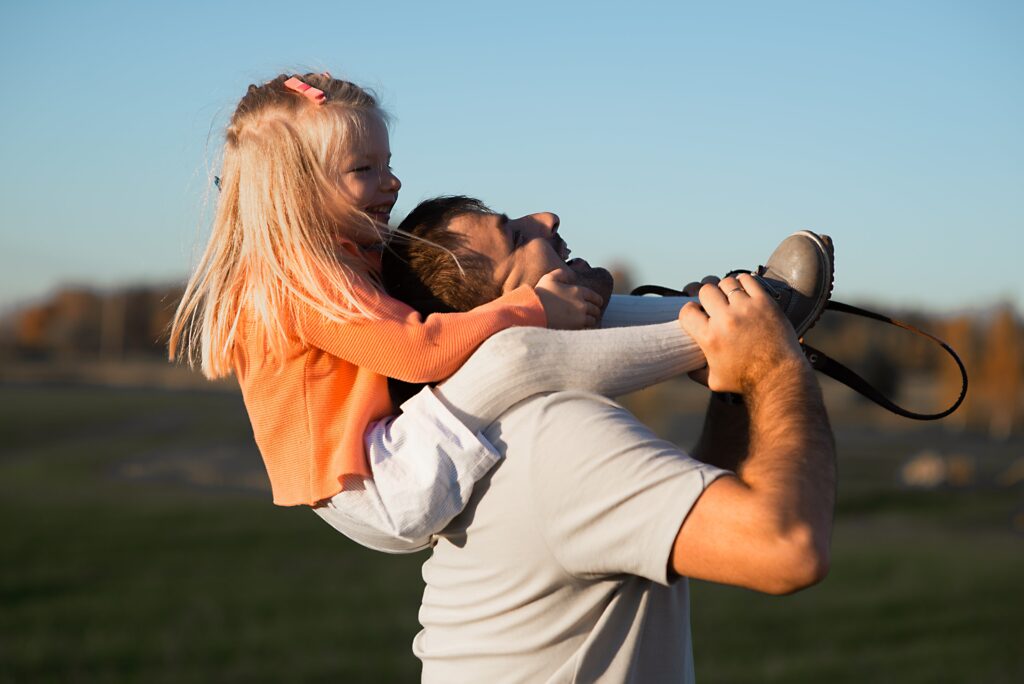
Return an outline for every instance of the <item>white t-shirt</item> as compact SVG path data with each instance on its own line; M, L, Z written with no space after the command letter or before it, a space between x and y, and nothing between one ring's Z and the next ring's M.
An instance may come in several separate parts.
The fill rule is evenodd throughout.
M668 566L673 542L685 517L707 485L726 472L695 460L655 435L620 406L602 397L577 392L561 392L527 400L512 408L485 435L506 458L476 486L467 508L445 529L422 571L426 585L419 617L423 628L414 641L414 652L423 662L424 682L693 682L687 581L669 583Z

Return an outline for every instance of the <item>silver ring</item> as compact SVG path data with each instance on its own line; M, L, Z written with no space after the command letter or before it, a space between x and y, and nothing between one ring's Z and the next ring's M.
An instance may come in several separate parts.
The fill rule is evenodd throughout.
M742 291L746 292L742 286L738 286L726 293L727 297L734 293L738 291Z

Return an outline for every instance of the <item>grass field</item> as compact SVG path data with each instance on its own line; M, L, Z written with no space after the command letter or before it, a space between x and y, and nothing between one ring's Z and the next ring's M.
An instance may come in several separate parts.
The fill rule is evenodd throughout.
M339 536L306 510L271 507L239 397L235 394L0 385L0 514L4 520L0 577L0 681L165 682L208 681L415 681L419 666L410 651L421 589L419 567L425 556L393 557L368 552ZM832 572L823 584L794 597L772 598L726 587L694 583L693 616L697 678L703 682L1024 682L1024 511L1021 485L996 485L998 476L1021 451L1021 441L990 445L976 436L947 434L939 427L893 430L837 420L841 483ZM969 454L975 467L974 484L959 488L907 490L896 477L903 460L925 448Z

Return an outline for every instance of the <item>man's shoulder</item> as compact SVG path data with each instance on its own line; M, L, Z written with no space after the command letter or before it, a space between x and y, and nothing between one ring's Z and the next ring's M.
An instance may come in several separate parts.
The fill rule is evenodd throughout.
M570 439L587 441L596 433L623 432L651 434L649 429L627 409L607 397L583 391L566 390L535 395L520 402L511 408L496 421L488 432L488 436L494 435L496 439L512 439L518 445L526 439L536 445L543 445L552 440Z
M620 404L602 395L580 390L561 390L556 392L541 393L525 399L509 409L500 420L512 419L519 420L521 416L529 416L534 419L567 414L579 414L583 415L617 413L625 414L630 421L640 422L637 418Z
M530 398L510 410L486 434L506 457L473 495L480 516L471 511L464 520L481 522L479 529L518 526L522 534L500 534L502 544L510 537L532 538L525 530L541 538L561 569L573 577L607 577L623 573L667 583L667 552L693 502L722 471L695 460L669 441L660 438L621 405L604 397L577 391L563 391ZM509 510L523 511L512 521L505 521Z
M641 454L663 457L669 455L687 457L675 444L662 439L623 406L603 396L583 391L568 390L536 395L521 402L510 409L485 432L486 437L501 453L532 462L544 459L540 467L543 472L560 466L547 461L554 456L561 466L572 468L581 461L588 462L599 456L631 454L634 458ZM592 464L587 463L579 466L588 469Z

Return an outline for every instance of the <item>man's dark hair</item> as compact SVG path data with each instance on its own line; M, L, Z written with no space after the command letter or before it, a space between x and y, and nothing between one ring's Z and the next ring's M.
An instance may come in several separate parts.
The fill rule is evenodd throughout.
M444 196L423 201L403 220L382 256L382 281L387 292L393 297L409 305L425 316L430 314L469 310L500 295L500 290L492 281L493 264L490 259L465 247L465 237L448 231L448 225L453 219L466 214L494 214L491 210L479 200L463 196ZM423 384L409 383L388 377L389 392L395 411L422 388Z
M403 220L385 252L382 261L383 286L391 296L408 304L423 314L458 311L466 311L501 296L501 289L493 280L493 264L491 259L466 247L465 237L448 230L449 223L457 217L467 214L495 214L478 199L459 195L434 198L422 202Z

